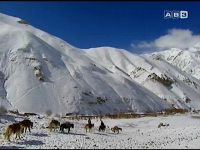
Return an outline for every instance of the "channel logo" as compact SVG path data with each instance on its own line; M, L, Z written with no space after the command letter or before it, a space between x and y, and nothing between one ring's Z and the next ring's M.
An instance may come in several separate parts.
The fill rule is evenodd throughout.
M183 10L179 11L175 10L171 11L165 10L164 13L164 19L187 19L188 17L188 11Z

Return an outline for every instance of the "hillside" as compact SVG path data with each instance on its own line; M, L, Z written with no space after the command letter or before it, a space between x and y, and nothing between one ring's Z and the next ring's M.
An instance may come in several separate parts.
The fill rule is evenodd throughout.
M127 75L116 73L109 69L106 66L90 57L82 50L72 46L66 42L54 36L35 28L24 21L20 19L2 14L0 14L0 72L1 78L0 83L1 105L3 105L9 109L16 109L22 112L44 113L51 110L54 113L64 114L69 113L89 115L94 114L102 114L134 111L138 113L143 112L150 112L159 111L171 107L168 103L157 96L133 80ZM125 64L124 68L128 69L129 67Z
M199 109L200 105L200 99L199 101L200 94L199 90L200 88L200 84L199 80L195 78L186 72L183 72L180 68L173 65L161 57L154 55L149 54L147 55L138 55L134 54L122 49L116 49L108 47L100 47L98 48L92 48L86 51L87 55L91 57L94 61L101 62L101 66L102 65L111 71L124 76L130 77L131 79L155 94L165 101L166 101L171 105L177 108L195 109Z

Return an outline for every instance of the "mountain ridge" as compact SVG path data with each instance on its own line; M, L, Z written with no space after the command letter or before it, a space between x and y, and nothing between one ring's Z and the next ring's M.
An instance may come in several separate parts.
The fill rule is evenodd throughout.
M0 105L10 109L16 109L22 112L43 113L49 111L59 114L65 114L70 113L86 115L131 112L140 113L161 111L168 108L195 109L199 110L200 106L200 80L200 70L199 65L200 55L198 45L187 51L175 48L170 50L140 55L134 54L126 50L110 47L101 47L86 49L79 49L56 37L38 29L28 24L22 19L0 14L0 25L1 29L0 34ZM189 70L195 63L195 67L193 73Z
M16 109L21 112L42 113L49 111L59 114L63 114L70 113L87 115L96 114L101 114L125 112L149 112L160 111L170 107L170 105L148 90L134 81L128 76L117 74L108 69L100 63L95 61L82 50L72 46L66 42L54 36L35 28L19 18L9 17L10 16L0 14L0 24L1 28L0 35L0 70L2 74L0 94L1 98L0 103L9 109Z

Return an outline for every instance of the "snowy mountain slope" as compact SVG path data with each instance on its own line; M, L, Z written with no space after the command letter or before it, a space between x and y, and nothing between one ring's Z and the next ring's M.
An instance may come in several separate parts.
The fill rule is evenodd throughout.
M189 74L198 79L200 79L200 47L199 45L195 45L197 46L192 47L187 50L183 50L175 48L174 48L160 52L155 52L149 55L153 55L155 57L159 57L166 60L168 62L175 66L176 66L183 71Z
M0 73L1 71L0 89L3 99L1 99L1 104L5 103L10 105L21 112L26 112L43 113L49 110L55 113L61 113L94 114L99 114L134 111L137 112L145 112L160 111L170 107L170 105L148 90L137 83L127 76L115 73L93 60L83 51L70 45L62 40L35 28L18 18L12 17L2 14L0 14Z
M127 75L125 76L129 76L132 70L134 70L137 66L141 65L140 66L145 68L149 68L153 67L144 60L146 59L144 59L138 55L136 55L127 51L122 49L118 49L110 47L100 47L98 48L91 48L87 50L86 51L87 55L92 58L90 59L96 60L108 69L116 73L118 73L117 72L121 74L123 73Z
M199 90L200 88L200 82L186 73L182 71L178 68L170 64L164 60L153 57L147 56L141 56L133 54L124 50L119 49L115 49L107 47L102 47L98 48L92 48L86 51L87 55L91 57L95 61L99 62L108 69L118 74L124 75L125 74L140 84L164 100L168 102L173 106L180 108L189 108L200 109L200 98L199 100L200 94Z

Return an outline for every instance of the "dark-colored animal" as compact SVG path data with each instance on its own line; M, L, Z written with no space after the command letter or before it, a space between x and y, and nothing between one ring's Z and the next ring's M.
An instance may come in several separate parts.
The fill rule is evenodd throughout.
M70 128L74 128L74 124L69 122L66 122L60 125L60 131L63 132L64 132L64 129L68 129L68 134L70 132Z
M84 127L87 133L87 130L89 130L89 133L94 126L94 124L86 124Z
M55 128L56 129L60 127L60 122L56 120L53 119L53 121L52 119L47 128L51 129L50 130L51 132L53 128L55 132Z
M99 127L99 131L105 131L106 127L104 123L102 122L104 121L101 121L101 125Z
M112 128L111 129L115 134L115 132L119 133L119 131L122 131L122 128L118 127L119 126L115 126Z
M29 121L31 120L26 119L18 123L21 124L23 127L23 134L25 129L25 134L28 127L30 134L31 132L31 130L29 129L33 128L33 122Z
M16 138L17 140L17 136L20 140L22 138L20 136L23 131L23 126L19 123L14 123L6 127L4 132L3 133L4 139L9 140L10 142L10 138L12 134L16 134L15 140Z

